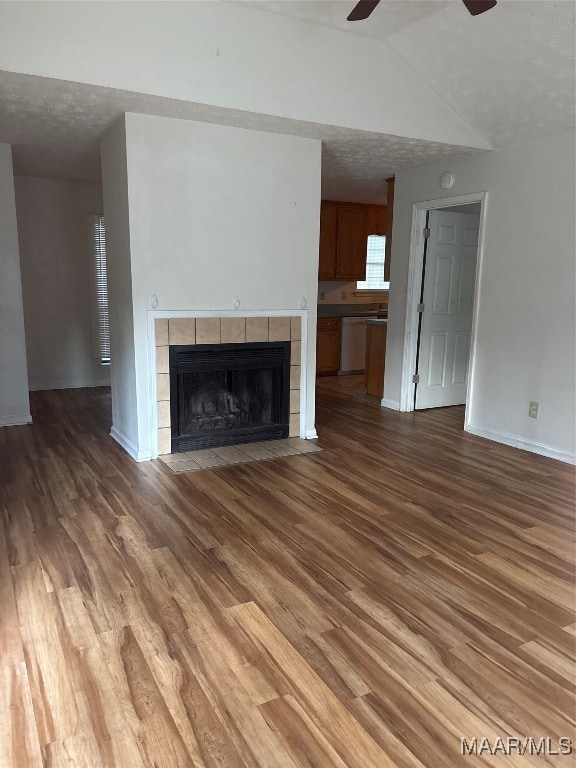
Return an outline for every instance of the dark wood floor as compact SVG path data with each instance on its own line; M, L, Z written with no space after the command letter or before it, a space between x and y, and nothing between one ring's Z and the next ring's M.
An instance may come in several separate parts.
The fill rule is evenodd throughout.
M461 756L460 737L574 737L574 475L571 467L463 434L461 408L400 415L323 388L318 401L318 427L324 452L177 476L159 461L136 464L109 438L110 400L105 389L32 393L34 426L0 428L0 767L75 766L82 768L174 768L200 766L355 768L449 768L472 766L572 765L573 757Z

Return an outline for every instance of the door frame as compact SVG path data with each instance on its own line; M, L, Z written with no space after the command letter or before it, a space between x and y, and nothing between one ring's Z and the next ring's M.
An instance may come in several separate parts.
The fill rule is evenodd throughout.
M474 375L476 355L477 329L480 306L480 282L483 259L483 251L485 220L488 192L475 193L418 202L412 205L412 218L405 323L403 343L403 358L401 379L400 410L406 412L414 411L415 387L412 378L415 370L418 347L418 328L419 316L417 310L420 299L420 292L423 264L425 239L423 234L426 223L427 211L480 202L480 215L475 282L470 353L468 372L468 387L466 403L464 430L468 429L470 408L474 394Z

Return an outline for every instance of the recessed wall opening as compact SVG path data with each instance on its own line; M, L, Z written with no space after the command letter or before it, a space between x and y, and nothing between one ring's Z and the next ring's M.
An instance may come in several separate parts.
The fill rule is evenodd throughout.
M419 203L413 205L413 221L405 335L405 343L400 410L405 411L463 405L464 430L468 424L474 363L479 265L482 254L481 242L483 226L485 192Z

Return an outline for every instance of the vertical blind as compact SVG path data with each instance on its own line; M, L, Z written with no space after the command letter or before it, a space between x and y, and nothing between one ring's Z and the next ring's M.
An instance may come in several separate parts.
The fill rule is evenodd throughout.
M91 262L90 266L91 294L92 340L92 356L102 364L108 364L110 359L109 321L106 257L105 231L104 216L97 214L89 214L90 254Z

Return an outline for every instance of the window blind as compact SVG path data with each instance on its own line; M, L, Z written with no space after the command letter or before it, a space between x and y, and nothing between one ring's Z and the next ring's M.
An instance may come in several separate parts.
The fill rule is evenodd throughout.
M92 356L103 365L109 364L110 360L109 321L107 280L105 229L104 216L97 214L89 214L90 255L91 261L90 265L92 336Z
M378 235L370 235L367 239L366 279L366 281L357 281L357 289L362 290L387 290L390 284L384 280L385 251L386 237Z

